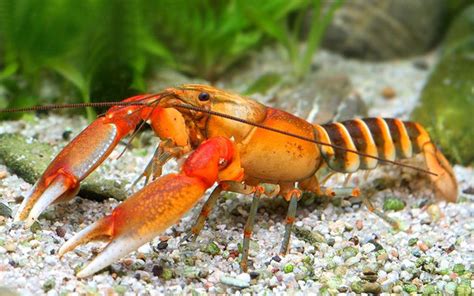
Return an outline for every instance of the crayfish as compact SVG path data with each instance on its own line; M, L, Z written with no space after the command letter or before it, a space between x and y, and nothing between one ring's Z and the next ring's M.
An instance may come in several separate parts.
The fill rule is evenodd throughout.
M452 203L457 199L457 183L450 164L433 143L424 128L418 123L386 118L373 118L357 119L321 125L313 124L286 112L266 106L252 99L209 86L192 84L166 89L160 93L135 96L117 103L84 130L57 155L20 206L15 218L30 226L49 205L69 200L78 194L80 182L105 160L121 140L146 122L161 140L151 161L143 173L148 184L121 204L108 215L79 232L64 244L59 251L60 256L82 244L95 240L106 240L109 244L76 276L87 277L108 266L149 241L175 223L201 199L206 190L216 185L205 204L190 233L195 238L200 232L210 211L223 191L254 195L249 216L244 229L241 268L247 271L249 243L261 194L272 196L280 195L289 202L281 254L287 252L298 202L303 192L311 192L317 195L335 194L320 184L314 173L323 168L336 172L350 174L359 170L371 170L381 163L390 163L424 172L430 177L436 196ZM172 159L186 158L178 173L161 176L163 164ZM424 156L426 168L416 167L395 160L409 158L420 153ZM368 209L392 221L372 206L369 200L362 198ZM276 189L270 192L262 184L274 184Z

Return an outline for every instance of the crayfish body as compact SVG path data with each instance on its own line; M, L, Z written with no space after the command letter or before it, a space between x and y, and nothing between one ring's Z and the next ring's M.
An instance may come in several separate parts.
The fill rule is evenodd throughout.
M51 204L71 199L77 194L81 181L106 159L121 139L135 130L140 123L146 120L161 140L153 161L145 170L144 177L155 179L120 205L110 214L76 234L59 251L60 255L90 241L104 238L109 241L107 248L78 274L79 278L89 276L114 262L153 238L175 223L200 200L206 190L217 184L204 206L191 234L197 236L221 192L228 191L253 195L253 202L245 229L241 265L243 270L247 269L248 247L259 199L262 194L273 196L280 194L289 202L286 226L281 253L287 252L297 204L303 190L320 195L327 194L316 177L316 172L325 166L333 172L346 173L373 169L380 163L387 162L401 165L396 159L410 158L418 153L422 154L437 197L453 203L457 197L457 183L450 164L432 142L421 125L396 119L376 118L357 119L322 125L312 124L287 112L266 106L245 97L204 85L185 85L175 88L169 88L158 94L136 96L125 100L124 106L114 106L102 117L98 118L61 151L34 186L31 193L23 202L15 220L25 220L28 226ZM162 167L170 158L181 158L190 152L179 173L160 176ZM276 191L266 193L263 182L278 185ZM367 200L368 209L375 210Z

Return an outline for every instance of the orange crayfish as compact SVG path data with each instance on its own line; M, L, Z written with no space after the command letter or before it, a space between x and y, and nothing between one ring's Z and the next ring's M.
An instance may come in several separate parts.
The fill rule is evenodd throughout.
M106 159L122 138L136 130L140 123L147 122L161 140L154 157L144 172L144 177L155 179L121 204L108 215L82 230L64 244L59 251L60 256L78 246L93 240L109 240L107 247L76 275L82 277L90 276L146 243L175 223L201 199L206 190L217 184L204 205L191 233L194 237L199 234L208 215L222 191L228 191L254 195L244 234L241 268L247 270L248 248L260 196L264 194L272 196L279 194L289 201L285 232L281 250L283 254L287 252L298 201L305 190L322 196L328 194L314 174L323 167L335 172L346 173L373 169L380 163L390 163L426 172L432 181L435 193L439 198L452 202L457 199L457 183L450 164L432 142L428 134L420 124L396 119L373 118L357 119L321 125L313 124L286 112L266 106L249 98L209 86L193 84L168 89L156 94L135 96L116 104L84 130L57 155L20 206L15 219L25 221L28 226L51 204L69 200L77 194L81 181ZM189 154L178 173L161 176L161 168L170 158L181 158ZM396 159L410 158L418 153L423 154L426 165L425 169L398 162ZM367 199L362 198L367 207L384 217ZM275 184L273 192L266 192L264 183Z

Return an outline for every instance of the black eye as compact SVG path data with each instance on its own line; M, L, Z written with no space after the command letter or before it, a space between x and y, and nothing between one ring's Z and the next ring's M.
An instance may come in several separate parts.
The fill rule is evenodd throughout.
M210 95L208 93L204 92L203 92L201 93L200 93L198 97L199 101L208 101L210 99Z

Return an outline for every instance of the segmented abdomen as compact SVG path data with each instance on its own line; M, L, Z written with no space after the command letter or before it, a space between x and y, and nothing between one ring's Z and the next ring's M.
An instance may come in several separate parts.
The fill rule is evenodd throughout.
M430 141L429 136L422 126L417 123L411 122L405 122L398 119L386 118L369 118L349 120L346 121L314 126L316 136L319 141L353 150L376 157L392 161L396 159L411 158L413 154L421 151L424 144ZM363 156L340 149L333 148L329 146L320 145L321 152L329 167L334 170L340 172L349 173L354 172L360 169L366 170L375 168L379 161L373 158Z

